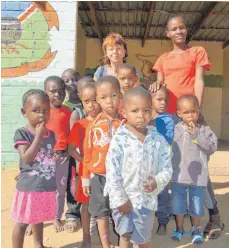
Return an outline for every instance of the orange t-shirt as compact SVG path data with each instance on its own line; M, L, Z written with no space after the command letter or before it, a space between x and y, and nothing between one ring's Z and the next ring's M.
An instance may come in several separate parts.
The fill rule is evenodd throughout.
M205 67L206 70L210 68L210 62L208 58L207 53L203 47L193 47L188 49L183 52L179 53L167 52L160 56L154 65L153 70L157 71L162 73L164 78L164 83L165 83L170 95L168 109L167 111L171 113L176 113L176 102L179 97L186 94L194 94L194 88L196 68L199 67Z
M66 150L67 148L67 146L68 136L70 132L70 122L71 110L67 107L63 105L59 108L51 108L50 111L50 118L47 124L46 123L46 127L55 133L56 141L55 150L57 151Z
M120 126L127 121L121 116L118 118L111 121L108 118L104 113L100 113L94 121L87 127L84 142L84 147L83 170L83 174L82 178L89 180L91 172L95 174L105 174L106 172L105 161L111 139L115 132Z

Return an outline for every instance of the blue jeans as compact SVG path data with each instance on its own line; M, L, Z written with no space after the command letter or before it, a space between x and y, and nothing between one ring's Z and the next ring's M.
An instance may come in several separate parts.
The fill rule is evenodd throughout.
M175 215L183 215L188 214L193 217L203 217L204 215L204 195L205 187L178 184L176 183L172 183L171 186L172 194L171 201L171 205L172 213Z
M170 217L170 198L168 190L169 190L169 183L158 196L158 209L156 215L157 215L158 223L161 224L165 224L167 225L169 221Z

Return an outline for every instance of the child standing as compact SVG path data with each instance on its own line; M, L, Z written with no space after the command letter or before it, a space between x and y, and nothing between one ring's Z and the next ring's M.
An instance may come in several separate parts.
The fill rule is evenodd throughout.
M55 150L58 155L60 159L58 160L56 172L57 194L56 193L57 207L56 218L54 222L54 227L57 232L63 231L64 227L61 222L61 217L64 210L65 196L67 184L68 170L69 160L68 162L69 156L67 152L67 139L70 132L69 124L70 122L71 110L67 107L62 104L65 98L65 86L64 82L60 77L56 76L50 76L45 80L44 85L45 90L49 97L50 101L50 119L48 123L47 122L47 127L55 133L57 144L56 142Z
M171 203L172 212L175 216L176 220L176 228L171 238L176 241L180 241L185 233L183 226L184 215L187 214L186 206L188 201L188 214L191 216L192 227L191 231L193 244L199 244L203 243L204 239L200 230L200 219L204 214L204 191L208 182L208 156L214 153L217 149L217 138L209 126L204 126L197 123L200 111L197 97L192 95L184 95L177 100L177 115L183 120L175 125L173 146L172 144L173 154L172 162L173 168L173 173L171 183L172 196Z
M98 216L98 228L103 248L110 248L109 220L109 216L111 213L108 197L104 197L103 192L106 179L105 159L109 146L110 141L115 131L122 123L122 119L118 113L118 108L121 96L119 81L113 76L104 76L95 83L96 87L97 101L100 105L102 109L102 113L98 115L91 125L87 128L84 143L83 175L82 180L84 193L88 196L90 195L89 206L89 213L94 217ZM90 173L91 175L91 181L90 178Z
M95 82L90 81L86 83L78 92L81 100L83 104L84 109L87 115L87 117L83 119L76 122L71 130L68 140L69 147L68 148L69 153L76 161L76 165L78 162L77 160L79 155L83 157L84 152L83 151L83 144L85 136L85 132L87 127L94 119L98 115L101 110L100 105L97 103L96 98ZM76 194L76 202L82 203L81 208L81 219L83 231L83 239L82 248L87 248L91 247L90 236L90 217L88 211L88 204L89 198L83 194L81 176L82 178L83 165L81 162L76 170L79 177L78 182ZM76 150L79 149L79 152Z
M166 114L166 110L168 102L168 98L169 98L167 89L163 86L161 84L159 90L154 93L150 94L152 95L152 117L156 125L156 128L159 133L162 134L165 139L168 143L170 145L172 144L174 133L174 121L171 115L167 113ZM169 191L169 186L168 184L158 196L158 209L156 213L158 221L158 225L157 232L155 232L159 235L166 235L167 230L166 229L166 225L168 224L170 215L170 199L168 189Z
M23 99L23 107L21 111L24 117L28 119L28 124L24 127L17 130L14 137L14 147L18 152L20 156L20 175L17 182L16 191L13 201L11 216L16 222L12 233L13 248L22 248L23 246L26 228L30 223L32 227L35 248L39 248L43 247L43 222L54 220L56 209L56 182L55 178L56 170L56 157L54 153L55 137L54 133L46 128L46 123L48 122L50 114L50 103L48 95L44 91L36 89L31 89L24 94Z
M132 88L124 95L123 102L123 114L127 120L127 124L119 129L112 139L106 159L106 165L107 173L106 178L105 193L109 194L110 205L113 210L112 214L115 224L116 230L120 235L120 248L127 248L131 247L131 243L137 245L142 248L150 248L151 233L153 226L153 216L157 206L157 196L169 182L171 178L172 172L170 148L168 144L160 134L151 126L146 127L150 122L152 118L152 101L150 93L146 90L142 88Z

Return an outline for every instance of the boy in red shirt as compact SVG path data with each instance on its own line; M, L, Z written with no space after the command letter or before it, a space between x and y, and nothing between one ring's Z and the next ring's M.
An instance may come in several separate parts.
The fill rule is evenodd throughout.
M85 136L85 132L87 127L94 119L98 115L101 110L100 105L97 103L96 98L95 82L91 81L86 83L78 92L83 105L85 111L87 115L87 117L76 122L75 123L72 128L68 140L68 145L69 143L68 150L69 154L76 160L76 164L78 165L76 169L76 174L77 172L79 177L78 182L76 194L76 202L82 203L81 208L81 218L83 233L83 240L82 247L90 247L91 244L90 239L90 217L88 213L88 204L89 198L83 194L82 183L81 179L83 170L83 164L79 163L78 157L80 156L84 157L83 144Z
M114 76L103 76L95 83L97 96L96 98L102 109L102 113L98 115L91 125L87 127L84 142L83 176L82 181L84 194L88 196L90 195L89 206L89 212L93 217L98 216L98 228L103 248L110 248L109 218L111 211L108 197L104 197L103 193L106 179L105 159L107 154L111 138L116 130L123 122L122 117L118 113L118 108L121 97L120 86L119 81Z
M69 124L70 122L71 110L67 107L62 104L65 98L65 85L63 79L57 76L50 76L45 80L44 85L45 90L49 97L50 101L50 118L47 124L47 128L54 132L56 137L56 141L55 150L58 155L58 161L56 171L57 194L56 195L57 203L57 207L56 218L54 222L54 226L57 232L63 231L64 227L61 222L61 217L64 211L65 195L67 184L68 170L68 166L69 162L68 160L69 156L67 152L67 141L70 130Z

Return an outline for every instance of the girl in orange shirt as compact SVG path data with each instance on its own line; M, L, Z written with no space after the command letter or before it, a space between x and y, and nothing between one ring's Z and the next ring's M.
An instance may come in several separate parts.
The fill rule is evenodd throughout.
M210 63L206 51L202 46L190 47L186 44L187 30L183 18L179 16L174 16L167 23L167 29L166 34L173 44L173 50L165 53L159 57L154 66L153 70L157 71L157 82L153 83L150 88L151 92L156 92L160 87L161 84L166 84L166 87L169 91L169 102L167 111L176 114L176 101L181 95L192 94L196 96L199 102L200 107L202 103L204 90L204 74L206 70L210 68ZM204 230L204 236L208 236L209 239L214 239L219 237L225 225L221 221L216 199L213 190L210 179L209 179L206 191L207 196L205 199L205 204L209 211L210 218ZM165 227L159 224L158 232L165 234ZM198 120L203 122L203 116Z
M90 217L88 211L88 204L89 198L83 194L81 176L82 176L83 164L78 160L79 156L83 157L84 153L83 148L83 144L85 136L85 132L86 128L94 119L101 111L100 105L96 102L96 96L95 83L91 80L83 85L78 91L81 100L85 111L87 115L87 117L76 122L75 123L72 128L68 140L68 151L71 156L76 159L76 172L79 176L76 194L76 201L82 203L81 208L81 217L83 233L83 240L82 247L91 247L90 236Z

